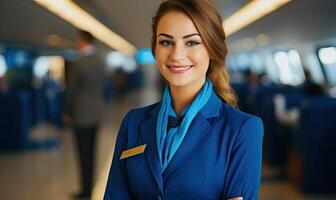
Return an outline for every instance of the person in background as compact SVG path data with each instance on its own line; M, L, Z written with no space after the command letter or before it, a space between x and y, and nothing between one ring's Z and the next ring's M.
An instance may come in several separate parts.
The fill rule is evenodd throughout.
M314 82L314 81L311 75L310 71L305 68L304 67L305 80L301 87L303 94L307 96L307 97L312 96L321 96L325 95L325 92L322 86Z
M291 108L287 108L286 104L286 99L284 95L282 94L276 94L273 99L275 112L276 119L282 124L284 125L288 125L294 127L298 125L299 124L300 116L300 108L297 106ZM314 82L312 78L311 73L305 68L304 67L305 80L302 85L298 86L301 91L303 95L303 99L301 100L304 100L308 98L321 96L325 96L326 94L322 86Z
M72 125L77 143L80 165L81 169L80 170L82 192L75 195L75 199L81 199L90 198L92 189L94 166L94 152L96 136L103 108L103 90L104 66L104 62L96 53L96 49L93 36L89 32L83 31L79 31L76 43L81 55L79 60L74 63L70 71L68 83L67 84L65 100L65 113L63 119L64 123L67 124Z
M229 76L224 64L227 53L224 31L222 25L222 19L217 10L210 0L169 0L161 3L152 23L152 51L156 58L158 68L161 74L168 82L161 102L145 107L131 110L125 117L121 125L117 139L112 163L104 196L105 200L157 199L176 200L194 199L257 200L259 189L261 173L263 126L261 119L255 116L244 113L235 108L237 104L235 96L229 83Z
M0 77L0 92L4 92L8 90L8 89L5 78L4 77Z

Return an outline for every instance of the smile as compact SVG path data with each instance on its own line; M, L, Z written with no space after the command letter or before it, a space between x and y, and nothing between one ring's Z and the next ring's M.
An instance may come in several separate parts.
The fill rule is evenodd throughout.
M171 72L177 74L181 74L186 72L192 68L194 66L192 65L185 66L179 65L180 66L176 65L172 66L174 65L167 65L167 66Z

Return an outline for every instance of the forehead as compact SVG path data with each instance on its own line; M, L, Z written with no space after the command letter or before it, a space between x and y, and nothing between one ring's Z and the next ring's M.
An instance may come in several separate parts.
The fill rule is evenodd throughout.
M193 22L193 21L189 18L190 17L182 12L174 11L170 11L168 12L162 16L158 24L157 30L157 34L164 33L171 35L175 37L180 37L193 33L198 33L198 32Z

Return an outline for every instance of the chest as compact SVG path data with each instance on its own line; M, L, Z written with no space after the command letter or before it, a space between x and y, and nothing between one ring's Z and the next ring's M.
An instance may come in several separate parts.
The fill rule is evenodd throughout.
M156 199L160 196L166 199L220 199L223 192L225 179L230 157L230 141L223 133L213 132L195 147L191 153L183 159L175 163L173 162L174 166L168 166L165 172L156 171L160 176L158 181L152 171L158 170L159 163L151 162L153 158L149 157L146 153L131 157L126 160L126 167L127 175L131 191L134 196L139 199ZM142 143L141 138L138 138L139 145ZM178 151L183 151L183 147L179 147ZM148 151L153 149L145 149Z

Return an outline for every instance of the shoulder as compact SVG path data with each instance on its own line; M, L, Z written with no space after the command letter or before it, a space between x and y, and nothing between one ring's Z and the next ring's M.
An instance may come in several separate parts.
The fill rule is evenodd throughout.
M240 126L248 122L252 121L253 123L257 123L262 124L262 120L257 116L243 112L236 108L234 108L223 102L222 105L222 112L224 117L228 118L228 119L232 124Z
M213 92L213 93L207 104L202 108L201 112L208 121L211 128L217 132L229 135L229 137L235 137L241 129L241 128L246 126L255 125L262 128L262 122L260 118L256 116L243 112L238 109L231 106L226 103L223 99L219 97L217 93Z
M145 107L133 109L128 112L123 119L120 128L118 136L119 135L124 135L119 137L124 137L127 142L127 146L136 146L137 142L139 141L140 133L141 129L145 128L146 133L149 128L153 128L155 125L155 114L160 107L160 103L156 103ZM144 124L147 124L147 126L143 127Z
M221 116L222 120L224 120L228 127L234 131L230 132L232 133L233 138L239 138L243 139L244 138L246 139L255 138L259 140L262 139L263 135L263 123L260 117L243 112L236 108L234 108L223 102L221 108Z

